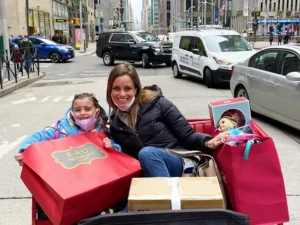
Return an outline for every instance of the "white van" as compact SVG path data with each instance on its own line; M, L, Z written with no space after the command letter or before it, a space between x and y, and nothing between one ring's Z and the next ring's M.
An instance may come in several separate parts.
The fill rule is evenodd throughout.
M217 86L222 83L229 83L231 74L232 68L236 63L243 61L255 52L246 40L238 33L236 31L223 29L212 29L208 30L202 29L204 30L190 31L182 31L175 34L172 50L172 64L173 76L176 78L181 78L183 74L197 77L203 79L207 87L212 87Z

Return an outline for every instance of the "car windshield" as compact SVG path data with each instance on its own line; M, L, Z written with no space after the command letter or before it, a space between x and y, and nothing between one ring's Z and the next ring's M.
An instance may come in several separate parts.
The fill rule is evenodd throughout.
M160 39L154 35L149 33L136 33L136 36L140 37L140 39L141 37L143 41L156 41L154 42L160 41Z
M226 52L245 51L251 51L252 49L250 45L248 43L242 36L238 35L214 35L212 36L207 36L204 38L207 46L210 52Z

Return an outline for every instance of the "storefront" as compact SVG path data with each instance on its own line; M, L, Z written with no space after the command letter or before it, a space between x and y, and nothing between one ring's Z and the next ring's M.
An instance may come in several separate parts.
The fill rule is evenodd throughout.
M66 0L60 2L63 2L61 3L54 1L53 2L53 19L54 35L57 34L62 37L63 42L65 43L69 43L70 34L69 21L69 13L68 6Z
M28 16L29 35L37 35L43 37L47 39L50 39L51 35L50 28L50 20L49 13L37 10L31 10L30 8Z
M258 19L258 34L264 36L268 35L270 34L270 30L273 34L278 34L276 33L281 32L283 34L287 32L290 34L291 33L298 36L299 34L299 29L300 19L298 18L290 19L292 18L280 18L276 19ZM247 24L252 24L253 21L251 20L247 22L249 23Z

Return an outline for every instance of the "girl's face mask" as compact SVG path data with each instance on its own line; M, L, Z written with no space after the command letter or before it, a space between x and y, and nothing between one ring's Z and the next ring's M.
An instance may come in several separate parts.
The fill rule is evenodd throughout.
M81 120L79 120L75 119L73 112L71 112L73 117L75 121L75 124L80 127L80 129L86 132L93 130L95 128L96 124L99 119L96 115L98 111L97 109L95 113L92 117L91 117L87 119Z

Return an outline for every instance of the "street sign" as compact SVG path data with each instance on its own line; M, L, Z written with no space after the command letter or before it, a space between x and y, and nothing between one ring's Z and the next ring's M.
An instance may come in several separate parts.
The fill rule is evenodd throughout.
M65 19L54 19L54 22L59 23L67 22L69 20Z
M252 11L251 13L252 17L260 17L260 11Z

